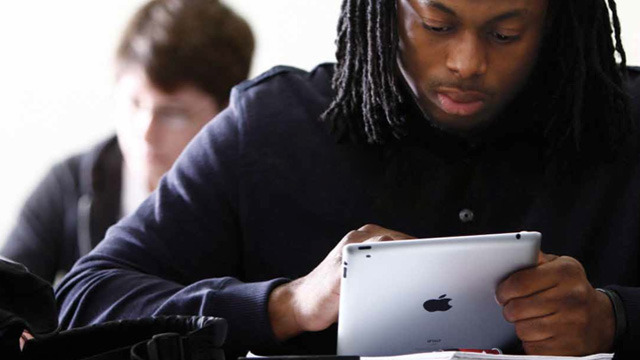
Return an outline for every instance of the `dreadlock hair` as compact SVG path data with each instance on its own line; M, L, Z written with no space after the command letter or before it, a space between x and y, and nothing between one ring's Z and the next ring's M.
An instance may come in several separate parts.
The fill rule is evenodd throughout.
M549 0L547 25L537 63L526 87L538 90L536 98L519 103L528 103L538 120L544 119L544 135L551 147L559 147L573 138L575 147L579 149L582 138L599 137L615 143L627 133L631 124L624 82L626 78L626 56L621 40L621 31L615 0ZM402 0L343 0L338 28L336 64L332 85L336 94L330 106L322 116L339 138L374 144L383 144L404 137L406 120L400 105L408 99L402 94L396 58L398 52L397 11L396 2ZM615 52L620 56L620 64L616 63Z

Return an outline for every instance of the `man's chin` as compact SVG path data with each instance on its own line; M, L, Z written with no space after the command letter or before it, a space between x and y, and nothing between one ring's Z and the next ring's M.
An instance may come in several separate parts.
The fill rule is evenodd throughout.
M162 175L155 175L149 179L148 182L149 189L150 191L154 191L158 186L162 177Z
M162 176L169 170L164 167L151 167L149 170L147 177L147 185L149 189L149 191L152 191L156 189L162 177Z

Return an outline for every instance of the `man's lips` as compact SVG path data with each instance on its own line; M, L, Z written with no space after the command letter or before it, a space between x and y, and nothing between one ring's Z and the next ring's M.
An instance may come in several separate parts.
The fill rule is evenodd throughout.
M479 112L484 107L487 97L487 95L483 93L475 91L463 91L455 89L443 89L437 91L437 96L440 108L445 112L452 115L469 116Z

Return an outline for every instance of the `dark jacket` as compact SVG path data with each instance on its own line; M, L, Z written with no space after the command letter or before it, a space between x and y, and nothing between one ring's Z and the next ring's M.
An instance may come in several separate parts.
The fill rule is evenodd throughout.
M33 273L52 283L57 274L67 272L79 257L88 253L104 236L107 229L119 220L121 181L122 157L115 135L85 153L71 157L53 167L29 197L20 213L16 226L10 233L1 253L3 256L23 264Z
M543 233L542 251L575 257L583 264L593 286L614 288L621 296L628 316L628 330L618 351L627 355L640 353L640 207L640 163L635 152L622 156L584 161L568 169L545 154L537 131L514 125L500 135L467 141L424 125L420 114L411 113L415 126L403 142L389 147L337 143L327 124L317 120L334 96L330 86L332 67L326 64L309 73L281 66L234 89L229 107L202 130L154 192L133 216L125 218L110 230L106 238L92 253L80 260L59 286L56 293L62 326L73 327L109 320L157 314L200 314L224 317L229 321L228 347L257 352L335 352L335 329L313 334L304 334L283 345L273 337L267 310L268 297L273 287L311 272L347 232L370 222L419 237L447 236L532 230Z

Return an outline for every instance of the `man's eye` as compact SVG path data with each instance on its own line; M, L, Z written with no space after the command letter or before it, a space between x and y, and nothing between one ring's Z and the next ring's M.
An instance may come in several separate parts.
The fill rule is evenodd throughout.
M443 26L437 25L439 26L433 26L426 23L423 23L423 27L428 30L433 32L440 33L445 33L450 31L454 28L453 27L449 26Z
M516 35L506 35L499 32L494 32L491 34L496 41L500 43L509 43L514 41L518 39L520 37Z

